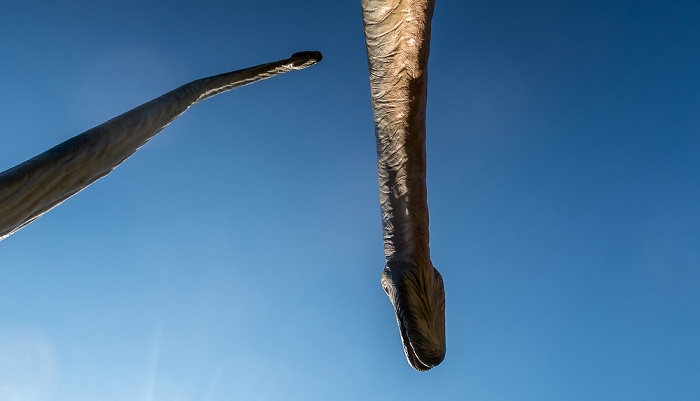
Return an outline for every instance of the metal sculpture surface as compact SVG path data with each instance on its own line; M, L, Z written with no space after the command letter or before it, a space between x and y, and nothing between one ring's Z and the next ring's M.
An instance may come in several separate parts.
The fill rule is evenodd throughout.
M108 174L192 105L223 92L243 86L293 70L303 69L320 61L322 57L320 52L300 52L287 59L193 81L131 110L68 140L31 159L0 173L0 240L4 239L96 181Z
M442 277L430 260L426 176L425 122L427 94L427 69L434 0L362 0L362 6L377 147L381 213L386 264L381 277L382 285L394 307L405 354L410 365L418 371L428 370L442 362L446 353L445 336L445 297Z

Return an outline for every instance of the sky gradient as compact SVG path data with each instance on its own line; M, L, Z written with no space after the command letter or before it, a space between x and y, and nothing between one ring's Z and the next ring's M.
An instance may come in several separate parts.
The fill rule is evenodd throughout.
M700 399L700 5L697 1L436 1L430 59L427 122L428 182L432 260L445 279L447 355L442 364L426 374L413 371L405 360L392 308L378 281L384 264L379 208L374 137L360 5L356 1L154 2L0 2L0 170L5 170L81 132L194 79L286 58L296 51L319 50L325 57L320 64L226 93L196 105L105 178L0 243L0 401L217 400L695 400Z

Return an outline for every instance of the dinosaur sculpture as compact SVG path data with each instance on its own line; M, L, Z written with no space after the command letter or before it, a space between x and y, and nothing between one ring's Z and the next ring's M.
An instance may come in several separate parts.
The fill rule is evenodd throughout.
M445 297L442 277L430 261L426 175L425 124L427 93L427 69L434 0L361 0L362 6L377 147L381 212L386 265L382 273L381 282L394 307L405 354L410 365L418 371L428 370L442 362L446 353L445 336Z
M444 291L441 275L432 265L429 250L425 141L425 112L427 96L427 64L429 52L430 26L435 0L362 0L362 6L377 144L380 196L386 264L380 280L394 307L401 337L408 362L416 370L425 371L441 363L445 356ZM0 240L4 239L96 181L108 174L192 105L220 93L292 70L305 68L320 61L322 55L317 52L294 53L291 58L250 68L193 81L66 141L43 153L0 174Z
M0 173L0 240L4 239L96 181L108 174L192 105L223 92L243 86L293 70L300 70L319 62L323 56L318 52L302 52L293 54L291 58L197 80L184 85L68 140L31 159Z

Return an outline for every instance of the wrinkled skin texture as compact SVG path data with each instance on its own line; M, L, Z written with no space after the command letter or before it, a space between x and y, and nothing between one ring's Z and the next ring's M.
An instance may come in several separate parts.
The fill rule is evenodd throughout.
M4 239L96 181L108 174L192 105L223 92L293 70L303 69L320 61L322 57L319 52L303 52L294 54L288 59L193 81L70 139L27 161L0 173L0 240Z
M430 260L426 177L425 122L427 94L427 70L430 36L430 26L435 0L362 0L362 6L377 147L380 198L386 265L381 277L382 285L394 307L404 349L409 364L416 370L425 371L441 363L445 355L445 298L442 278Z

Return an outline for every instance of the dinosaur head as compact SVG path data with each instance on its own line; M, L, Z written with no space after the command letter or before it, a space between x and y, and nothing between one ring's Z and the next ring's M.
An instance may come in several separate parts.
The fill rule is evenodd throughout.
M298 52L293 54L290 59L292 62L292 68L296 70L304 69L321 61L322 59L322 54L317 51L307 51L303 52Z
M389 297L394 307L404 349L409 364L418 371L426 371L439 364L443 361L446 352L445 333L445 295L442 277L429 261L424 266L404 261L389 261L383 271L381 278L382 286Z

